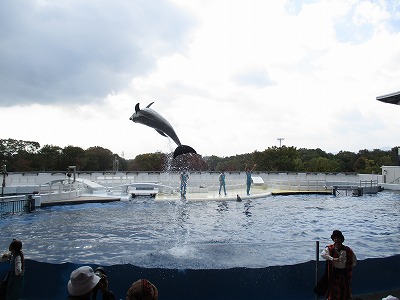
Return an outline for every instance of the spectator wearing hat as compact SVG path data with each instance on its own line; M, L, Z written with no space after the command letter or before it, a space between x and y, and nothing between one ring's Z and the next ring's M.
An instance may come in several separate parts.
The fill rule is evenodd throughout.
M334 300L339 299L348 300L352 298L351 284L352 272L353 267L356 265L357 258L353 251L350 247L343 245L345 238L340 230L334 230L331 236L331 238L334 243L327 246L321 253L321 257L327 260L328 276L329 287L326 295L328 300Z
M103 291L103 288L102 283L100 282L102 278L94 273L93 269L89 266L82 266L74 270L71 274L70 279L67 285L69 295L68 300L88 300L95 299L94 290L99 289ZM105 300L113 300L114 298L113 294L105 293L103 292L102 299Z
M136 281L135 281L128 290L126 296L126 300L157 300L158 298L158 291L156 287L151 282L146 279L140 279Z
M4 281L6 283L5 292L5 299L10 300L14 300L19 299L22 293L24 284L24 266L25 262L24 259L24 255L22 251L22 242L18 240L14 239L9 246L9 252L2 255L0 261L4 262L8 260L10 263L10 269L8 272Z

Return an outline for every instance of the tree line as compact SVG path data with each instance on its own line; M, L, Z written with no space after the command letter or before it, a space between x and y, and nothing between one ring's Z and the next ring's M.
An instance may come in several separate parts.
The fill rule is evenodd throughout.
M196 154L191 154L179 156L174 160L171 153L157 152L137 155L134 159L125 159L107 149L97 146L91 147L85 150L79 147L71 146L61 147L47 144L41 147L38 142L9 139L0 139L0 159L1 165L6 165L6 172L39 172L68 171L72 165L79 171L134 171L178 171L182 170L195 171L243 171L246 165L250 166L257 164L256 171L279 172L328 172L373 173L380 174L382 165L399 165L398 147L394 147L390 150L386 151L378 149L370 150L361 150L357 153L346 151L341 151L336 154L328 153L320 149L308 149L284 146L279 147L273 146L261 151L227 157L219 157L214 155L206 157Z

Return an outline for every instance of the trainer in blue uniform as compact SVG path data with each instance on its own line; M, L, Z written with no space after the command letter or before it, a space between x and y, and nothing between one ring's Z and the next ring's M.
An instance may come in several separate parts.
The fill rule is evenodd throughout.
M250 168L247 167L247 163L245 167L246 175L246 179L247 191L246 189L247 195L250 195L250 189L252 181L252 172L256 166L256 164L255 163L253 167L250 171Z
M189 178L189 175L184 171L183 171L180 176L181 186L180 184L180 189L181 197L182 199L186 199L186 192L187 182Z
M226 190L226 184L225 182L226 176L224 172L223 170L219 176L219 181L220 185L219 190L219 195L221 195L221 190L223 186L225 196L227 195Z

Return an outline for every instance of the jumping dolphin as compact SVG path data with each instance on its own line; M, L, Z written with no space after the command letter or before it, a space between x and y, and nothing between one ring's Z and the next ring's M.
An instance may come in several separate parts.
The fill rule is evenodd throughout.
M178 146L174 152L174 159L179 155L189 153L196 153L196 151L192 148L190 146L182 145L171 124L164 118L150 107L154 102L151 102L145 109L140 109L139 103L136 104L135 109L135 113L129 118L131 121L145 125L155 129L158 133L165 137L169 136Z

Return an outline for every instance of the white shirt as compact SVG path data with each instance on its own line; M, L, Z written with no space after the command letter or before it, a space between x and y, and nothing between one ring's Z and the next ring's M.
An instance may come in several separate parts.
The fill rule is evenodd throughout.
M22 266L22 260L20 255L19 255L15 257L15 275L21 275L23 273Z
M347 262L346 251L344 250L340 250L338 260L332 260L335 258L330 255L328 247L324 247L326 248L321 252L321 257L327 260L328 260L332 261L333 265L333 267L340 269L345 269L346 267L346 260ZM357 258L353 251L353 262L352 266L354 267L356 264Z

